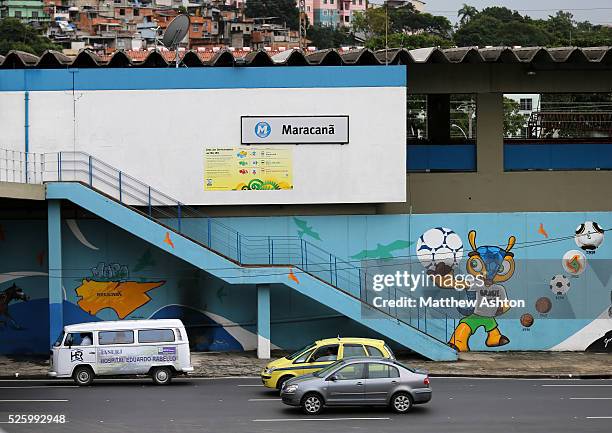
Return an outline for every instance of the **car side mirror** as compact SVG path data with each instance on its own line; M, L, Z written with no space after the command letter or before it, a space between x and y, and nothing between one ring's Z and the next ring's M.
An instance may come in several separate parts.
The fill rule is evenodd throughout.
M336 376L334 375L330 376L327 380L332 381L334 382L338 380Z

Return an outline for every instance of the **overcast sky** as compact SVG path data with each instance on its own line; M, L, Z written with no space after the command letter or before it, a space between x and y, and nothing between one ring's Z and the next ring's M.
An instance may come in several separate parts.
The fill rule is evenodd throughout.
M425 11L437 15L443 15L450 19L453 24L457 19L457 10L461 8L464 2L479 9L489 6L504 6L514 10L518 10L523 15L527 14L533 18L545 18L559 10L564 10L572 12L576 20L581 21L587 20L595 24L612 24L612 0L512 0L426 0ZM382 3L384 0L369 0L375 3Z

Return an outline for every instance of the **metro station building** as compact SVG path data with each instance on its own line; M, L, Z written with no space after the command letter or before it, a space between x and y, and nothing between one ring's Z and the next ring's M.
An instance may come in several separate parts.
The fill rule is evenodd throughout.
M459 350L605 350L602 341L612 330L612 241L605 239L612 222L612 142L610 137L509 139L504 136L504 94L609 93L612 88L612 50L605 48L472 48L300 53L296 50L270 55L263 51L239 56L223 50L206 59L188 51L179 69L156 51L138 63L121 51L105 60L83 50L75 60L49 51L40 58L13 51L0 63L0 288L6 325L0 329L1 354L46 353L63 325L85 321L180 317L187 327L194 351L258 350L260 357L269 357L270 349L293 349L318 339L339 335L383 338L396 348L410 349L430 359L453 360ZM495 291L526 306L492 313L471 309L421 307L409 309L374 306L374 297L470 295L433 287L417 293L394 284L372 291L372 275L407 271L412 274L481 275L487 286L476 297ZM452 114L453 95L467 95L475 104L473 119L476 132L457 139ZM410 135L414 96L423 95L425 136ZM10 298L14 286L21 288L28 299Z

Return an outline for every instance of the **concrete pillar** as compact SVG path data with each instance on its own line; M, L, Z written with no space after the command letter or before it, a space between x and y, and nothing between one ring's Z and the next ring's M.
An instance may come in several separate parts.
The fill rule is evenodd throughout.
M448 144L450 140L451 121L450 120L450 94L431 94L427 96L427 137L432 143L439 144Z
M481 93L477 95L477 137L476 141L477 155L477 170L479 173L496 174L500 174L504 172L503 157L503 138L504 134L503 123L504 119L503 100L503 93Z
M60 334L63 328L63 295L62 272L62 256L61 233L61 202L58 200L48 200L48 258L49 270L48 274L49 284L49 336L50 346L52 346Z
M270 359L270 349L271 345L270 340L270 287L267 285L257 285L257 356L261 359Z

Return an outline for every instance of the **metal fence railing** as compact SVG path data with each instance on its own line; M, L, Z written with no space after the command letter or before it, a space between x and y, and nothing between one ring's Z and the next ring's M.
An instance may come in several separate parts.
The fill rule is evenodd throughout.
M297 270L311 275L363 303L364 307L376 310L423 332L442 342L447 342L452 331L449 317L442 310L422 308L415 315L403 316L395 311L375 307L364 287L364 270L350 261L341 258L297 236L253 236L240 233L217 219L202 214L199 210L185 204L84 152L68 151L38 155L29 154L27 159L33 171L27 175L30 182L78 182L140 212L148 217L178 233L241 265L278 266L294 266ZM15 176L25 182L25 155L18 155L18 159L8 164L19 168L19 161L24 160L23 168L13 170L22 176Z
M0 149L0 182L31 183L42 183L43 155L34 153L28 153L14 150Z

